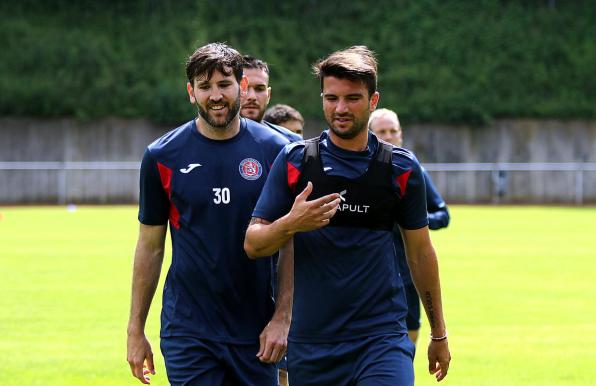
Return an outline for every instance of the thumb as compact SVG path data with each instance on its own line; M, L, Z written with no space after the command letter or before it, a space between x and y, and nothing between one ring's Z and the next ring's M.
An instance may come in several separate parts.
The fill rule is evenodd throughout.
M305 201L308 196L312 193L313 187L312 183L309 181L308 180L307 185L305 188L296 198L298 201L298 199L303 200Z

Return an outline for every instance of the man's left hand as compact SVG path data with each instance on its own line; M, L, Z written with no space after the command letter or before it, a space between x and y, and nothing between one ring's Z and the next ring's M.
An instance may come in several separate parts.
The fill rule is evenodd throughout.
M287 338L289 330L289 323L276 319L272 319L267 325L259 336L260 342L260 346L259 351L256 355L262 363L276 363L280 361L286 353L287 345Z

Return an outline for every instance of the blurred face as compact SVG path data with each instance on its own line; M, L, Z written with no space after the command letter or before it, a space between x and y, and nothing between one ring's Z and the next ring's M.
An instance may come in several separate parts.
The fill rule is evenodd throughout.
M371 131L381 139L394 145L400 147L402 146L402 131L400 126L399 121L390 116L384 115L378 117L371 121L370 126Z
M261 121L270 99L271 93L271 89L268 85L269 77L265 71L261 69L244 69L243 73L248 79L248 89L245 97L242 98L240 115L244 117L259 122Z
M323 84L323 90L322 94L324 115L332 133L342 139L352 139L367 129L370 113L375 109L379 98L378 92L375 92L369 99L368 90L363 81L336 78L332 76L324 77Z
M212 127L216 129L224 129L228 127L233 119L237 116L240 106L240 96L241 86L236 80L233 74L227 76L215 69L210 79L206 79L206 75L202 76L197 76L194 80L192 85L188 83L187 88L189 96L191 102L197 106L200 118Z
M280 125L301 136L303 136L303 125L300 121L292 119L285 122L281 123L280 124Z

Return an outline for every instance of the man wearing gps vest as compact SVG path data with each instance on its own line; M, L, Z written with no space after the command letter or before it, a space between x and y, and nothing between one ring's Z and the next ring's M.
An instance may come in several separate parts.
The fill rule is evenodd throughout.
M395 222L400 225L414 282L422 297L432 333L428 352L429 370L440 381L447 375L450 359L445 321L443 317L437 258L429 237L424 182L420 166L413 154L381 141L367 129L369 116L376 106L380 96L376 89L377 63L373 53L364 46L356 46L333 53L316 64L314 70L320 81L324 115L330 128L315 139L287 145L277 158L256 206L245 239L245 249L250 257L268 256L289 240L294 240L294 293L292 319L288 341L288 370L291 386L318 385L414 385L413 362L414 346L408 337L405 322L407 306L393 245L392 229Z

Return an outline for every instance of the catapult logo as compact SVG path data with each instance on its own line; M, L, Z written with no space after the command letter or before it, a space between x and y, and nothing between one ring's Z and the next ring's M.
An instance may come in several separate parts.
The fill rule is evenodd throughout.
M348 203L346 197L345 197L347 194L347 190L344 190L339 193L341 202L338 206L338 210L342 212L363 213L367 213L369 208L370 208L370 205L352 204Z

